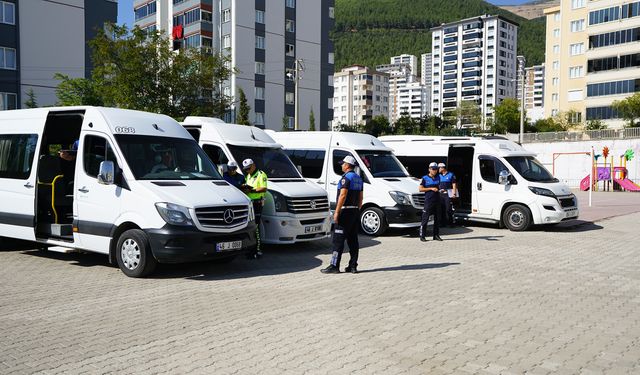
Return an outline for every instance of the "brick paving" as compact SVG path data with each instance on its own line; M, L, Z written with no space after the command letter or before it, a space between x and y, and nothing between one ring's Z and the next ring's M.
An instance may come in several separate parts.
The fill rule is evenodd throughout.
M640 248L637 235L640 212L570 228L540 229L520 234L491 227L463 227L443 230L445 242L422 242L404 232L377 239L362 237L361 274L322 275L319 270L330 258L330 241L294 246L268 248L264 259L256 261L239 260L227 265L205 264L162 266L151 279L129 279L100 255L43 253L36 250L0 250L0 374L200 373L205 374L345 374L349 373L402 374L640 374Z

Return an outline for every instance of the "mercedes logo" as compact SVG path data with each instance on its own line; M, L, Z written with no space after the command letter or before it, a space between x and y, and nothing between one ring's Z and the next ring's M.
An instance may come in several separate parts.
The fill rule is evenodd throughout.
M230 224L234 219L234 213L232 209L228 209L224 211L223 217L224 221L226 224Z
M315 210L317 206L317 204L315 200L311 200L310 202L310 206L312 210L313 209Z

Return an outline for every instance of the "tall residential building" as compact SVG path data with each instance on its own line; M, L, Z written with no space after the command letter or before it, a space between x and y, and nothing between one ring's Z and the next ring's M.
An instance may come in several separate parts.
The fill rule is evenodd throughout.
M586 74L585 85L585 112L586 120L602 119L611 128L624 127L624 121L616 111L612 109L612 103L617 100L621 100L640 90L640 23L640 1L611 0L609 1L588 1L585 6L588 13L586 32L588 36L588 48L585 53L586 65L581 66L578 74L582 75Z
M545 81L545 92L544 105L545 117L551 117L570 113L573 115L568 118L569 123L579 124L583 122L585 109L585 79L586 53L588 46L586 27L588 10L586 6L587 0L562 0L559 6L545 9L546 21Z
M251 107L250 119L257 126L280 130L284 117L293 128L295 109L295 60L300 61L304 71L300 74L299 93L300 129L307 129L309 113L313 109L321 131L330 128L333 117L333 87L334 55L329 33L334 23L334 0L134 0L135 26L160 30L173 40L174 49L189 47L205 47L230 56L232 66L239 69L222 88L225 94L235 97L242 88ZM225 120L234 121L235 107Z
M534 122L545 117L544 111L545 73L545 68L544 64L540 64L525 68L525 107L527 114L527 118L532 122Z
M334 74L333 127L336 128L341 124L351 126L360 125L364 124L374 117L381 115L388 116L389 108L389 75L363 66L350 66Z
M461 102L471 102L477 105L482 115L482 124L467 123L463 120L458 126L465 127L485 126L487 118L493 117L494 107L507 97L516 97L516 59L518 24L501 16L484 15L479 17L470 18L432 28L433 79L431 112L435 115L446 115L446 112L455 110Z
M392 64L408 64L411 70L411 75L412 73L415 77L419 75L418 66L418 61L416 55L402 54L403 55L395 56L391 57L390 62Z
M516 57L517 64L516 67L516 99L519 101L523 100L523 91L524 85L526 78L525 79L526 67L526 58L520 55Z
M428 109L429 103L429 92L425 86L418 81L413 81L415 82L408 83L398 89L397 93L398 111L394 115L399 117L403 114L407 114L412 118L419 119L430 113Z
M429 91L431 86L432 78L432 53L426 53L421 55L421 69L420 76L422 84L429 87Z
M0 0L0 110L22 108L27 97L27 93L32 90L39 106L48 106L57 104L55 89L60 82L53 78L55 73L62 73L72 78L89 77L92 69L90 54L87 42L95 37L97 28L102 28L106 22L117 22L117 2L113 0L59 0L55 1L39 0Z
M389 110L388 117L391 123L394 123L402 114L402 112L399 100L399 91L407 86L407 85L416 81L417 77L412 73L410 65L406 63L390 63L392 64L379 65L375 68L379 72L383 72L389 74Z

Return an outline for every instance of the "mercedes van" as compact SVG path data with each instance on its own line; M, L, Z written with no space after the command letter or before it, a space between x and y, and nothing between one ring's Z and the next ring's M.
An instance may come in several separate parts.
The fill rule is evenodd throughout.
M556 224L563 221L577 219L579 214L577 199L568 187L552 176L546 168L535 158L535 154L526 150L519 145L502 137L441 137L408 135L406 136L384 136L379 138L383 143L394 150L402 162L409 166L409 172L418 177L426 174L429 162L442 161L448 163L448 169L456 175L459 195L459 200L455 213L456 220L465 220L492 223L505 226L514 231L523 231L535 224Z
M211 259L227 261L256 244L253 208L246 196L223 180L213 164L187 131L170 117L137 111L96 107L66 107L0 111L0 236L38 242L42 248L60 252L86 251L106 254L127 276L140 277L150 274L157 263L172 263Z
M284 152L281 145L277 143L262 129L251 126L228 124L217 118L197 117L186 117L182 124L197 141L209 157L223 171L229 161L234 160L240 166L245 158L252 158L258 167L268 175L268 191L262 213L260 233L261 241L268 244L289 244L298 242L318 240L329 237L331 224L328 198L324 189L305 180Z
M311 131L309 132L272 132L274 139L283 146L291 159L309 181L325 189L329 195L331 207L335 208L337 196L336 191L338 182L342 174L340 162L347 155L353 156L358 163L358 168L364 182L364 196L360 222L362 231L368 235L377 236L384 234L387 228L405 228L420 227L422 204L415 200L412 194L418 191L419 181L408 174L406 170L396 158L391 149L371 135L345 132Z

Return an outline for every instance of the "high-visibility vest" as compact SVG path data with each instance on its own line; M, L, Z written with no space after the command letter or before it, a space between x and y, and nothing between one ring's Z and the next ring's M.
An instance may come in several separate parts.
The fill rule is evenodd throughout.
M256 170L252 176L248 174L245 178L245 183L249 186L255 190L256 189L264 187L267 188L267 174L260 170ZM250 192L246 195L252 200L259 200L264 198L266 192Z

